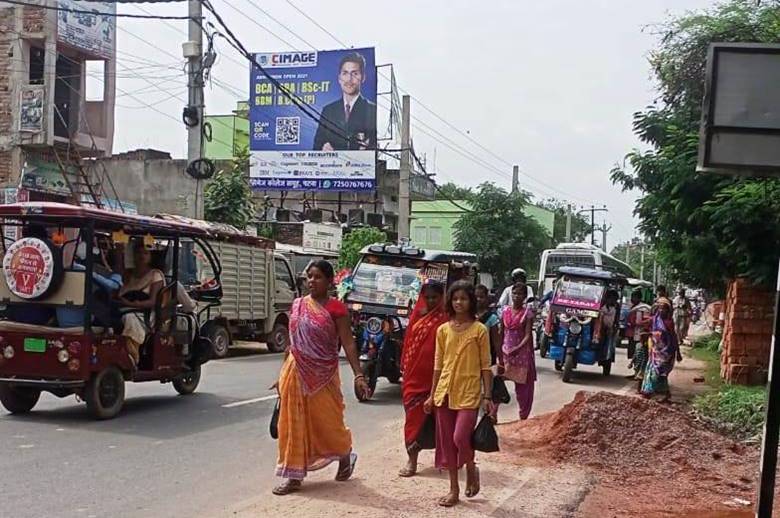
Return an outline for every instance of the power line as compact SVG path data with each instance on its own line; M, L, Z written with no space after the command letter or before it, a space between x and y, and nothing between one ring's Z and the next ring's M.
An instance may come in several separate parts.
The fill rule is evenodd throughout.
M142 15L127 13L109 13L92 10L73 9L65 7L43 4L32 3L19 0L2 0L9 4L28 7L39 8L60 12L65 12L75 14L84 14L104 17L117 18L155 19L166 20L195 20L191 17L187 16Z
M335 41L341 45L346 48L351 47L342 41L332 33L313 18L309 16L306 12L302 10L292 2L289 0L285 1L298 12L320 29L327 34Z

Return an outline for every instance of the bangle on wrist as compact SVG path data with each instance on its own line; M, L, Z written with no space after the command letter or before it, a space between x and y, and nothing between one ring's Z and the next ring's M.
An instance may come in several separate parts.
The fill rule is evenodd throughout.
M354 381L357 381L359 379L365 379L365 377L361 372L360 374L354 375Z

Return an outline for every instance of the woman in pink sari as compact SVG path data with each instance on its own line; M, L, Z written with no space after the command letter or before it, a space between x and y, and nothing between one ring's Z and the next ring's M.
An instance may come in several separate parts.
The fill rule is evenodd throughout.
M502 349L502 357L499 371L505 379L514 381L519 410L519 416L521 420L527 419L531 411L534 395L534 387L537 376L535 364L532 330L534 319L534 312L530 304L526 303L527 289L524 282L518 282L512 288L512 306L504 310L502 317L504 339Z
M351 434L344 421L344 405L339 376L339 342L343 346L354 375L354 381L358 393L367 394L368 388L360 368L347 310L343 303L328 296L334 276L333 267L326 261L315 261L309 265L306 272L310 295L295 300L291 313L290 330L290 346L277 384L280 400L278 428L278 443L279 453L276 474L288 480L272 490L275 495L284 495L299 490L303 479L308 472L321 469L335 461L339 462L336 481L346 481L351 477L357 457L352 451Z

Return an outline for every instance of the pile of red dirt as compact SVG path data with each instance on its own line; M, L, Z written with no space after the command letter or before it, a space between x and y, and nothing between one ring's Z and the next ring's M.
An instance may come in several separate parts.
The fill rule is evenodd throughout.
M607 501L619 507L619 500L636 511L660 511L664 506L679 505L689 509L718 508L728 501L753 499L758 466L758 451L705 428L686 414L668 406L635 397L602 392L597 393L579 392L571 402L558 411L527 420L498 427L500 433L503 460L516 463L561 462L587 466L604 484L598 492L603 496L612 484L616 494L609 494Z

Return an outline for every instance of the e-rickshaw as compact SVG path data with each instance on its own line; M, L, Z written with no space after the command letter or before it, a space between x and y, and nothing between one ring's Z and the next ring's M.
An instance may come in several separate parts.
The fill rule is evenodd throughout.
M432 279L441 282L445 287L458 280L465 279L476 282L478 271L475 254L451 251L423 250L408 243L388 244L376 243L361 250L361 259L351 276L342 281L343 299L351 313L358 348L361 352L360 364L372 394L379 377L385 377L392 383L398 383L402 377L401 362L401 350L409 317L425 280Z
M615 357L615 344L618 334L618 325L620 306L620 293L626 282L626 277L609 271L577 267L560 267L548 315L545 324L545 331L549 346L546 357L554 360L556 370L563 371L562 381L570 382L573 370L580 364L600 365L605 376L609 376ZM606 324L607 320L611 320L611 325Z
M210 357L211 343L200 334L202 313L218 303L222 294L219 263L206 239L213 237L206 227L65 204L36 202L0 205L0 223L3 233L3 270L0 276L0 305L4 305L4 317L0 322L0 403L12 414L27 413L37 404L42 390L63 398L73 394L85 402L91 414L98 419L112 418L122 410L125 394L125 382L158 381L171 384L182 396L194 392L200 381L201 367ZM127 246L144 246L151 251L153 265L164 274L164 285L159 291L152 309L136 313L147 325L146 340L140 345L137 365L129 354L126 339L121 333L122 320L113 318L105 309L118 305L116 294L104 287L105 279L118 276L124 265ZM183 287L178 281L180 244L182 240L194 241L211 264L213 277L191 292L187 311L180 304Z

